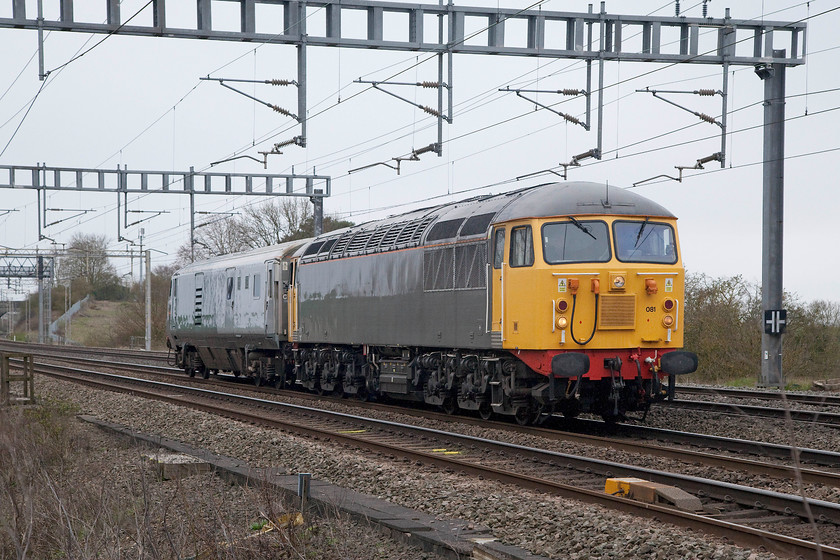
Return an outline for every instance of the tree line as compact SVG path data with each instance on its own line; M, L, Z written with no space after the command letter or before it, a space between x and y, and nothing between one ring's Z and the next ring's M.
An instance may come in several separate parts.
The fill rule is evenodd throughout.
M763 314L760 285L746 281L742 276L713 278L703 274L691 273L686 276L684 347L699 354L700 369L690 377L696 381L720 383L739 379L749 383L759 378L761 366L761 336L763 332ZM783 306L787 311L787 324L783 339L782 370L787 383L809 385L812 380L840 378L840 303L826 300L805 302L795 294L784 293Z

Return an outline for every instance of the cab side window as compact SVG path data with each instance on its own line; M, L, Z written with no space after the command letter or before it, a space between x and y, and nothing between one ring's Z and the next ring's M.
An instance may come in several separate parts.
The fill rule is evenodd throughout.
M522 226L513 228L511 233L510 254L510 267L519 267L532 266L534 262L534 252L532 240L531 226Z
M494 249L494 253L493 265L495 269L500 269L504 258L505 232L505 228L499 228L495 230Z

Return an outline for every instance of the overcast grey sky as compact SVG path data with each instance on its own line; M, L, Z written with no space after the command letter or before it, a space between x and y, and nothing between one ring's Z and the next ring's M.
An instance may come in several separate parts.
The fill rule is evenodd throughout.
M468 55L454 56L454 123L444 127L444 157L426 154L416 162L403 162L400 176L383 165L349 175L348 170L403 155L436 141L436 120L416 108L352 80L382 80L403 71L394 81L436 81L437 64L425 54L313 47L308 49L308 148L290 147L269 159L269 173L318 173L333 176L333 196L325 201L325 211L360 223L427 204L523 187L552 179L550 175L514 182L515 177L556 166L596 146L596 135L510 94L496 91L501 87L544 89L585 88L585 64L580 61ZM11 139L0 164L90 167L169 170L206 169L210 163L237 153L252 155L300 132L295 122L213 83L198 78L295 79L297 50L292 46L112 36L88 54L52 74L16 135L11 138L39 87L36 31L0 29L0 152ZM787 70L785 201L785 287L803 298L840 300L840 259L837 255L838 173L834 164L840 151L840 80L836 67L840 54L838 2L716 1L708 2L709 17L721 18L728 6L734 19L808 20L808 64ZM684 264L689 271L718 276L741 274L749 280L761 280L762 147L763 85L750 67L730 69L728 160L726 170L711 162L703 171L686 171L684 181L656 180L635 189L665 206L678 216ZM675 165L689 166L720 149L719 128L637 90L647 87L674 90L721 89L721 68L708 65L659 65L613 61L605 65L604 158L569 170L569 179L604 182L623 187L659 174L676 175ZM189 203L186 196L152 195L129 198L131 209L170 212L144 223L147 246L169 254L153 253L156 265L173 262L177 247L189 239ZM50 227L44 233L64 244L75 231L96 232L117 239L115 194L49 193L49 208L83 208L95 211ZM0 210L19 210L0 216L0 244L15 248L50 248L48 240L38 243L35 191L0 190ZM46 38L46 69L55 69L103 37L54 32ZM608 13L674 16L674 1L606 2ZM273 103L296 111L295 89L244 85L241 89ZM230 213L258 199L197 197L197 210ZM169 2L168 25L192 26L195 20L195 2ZM721 115L720 99L682 95L673 100L714 117ZM235 28L239 15L224 2L214 2L213 26ZM423 105L437 105L434 90L397 87L392 90ZM104 1L76 3L77 19L104 20ZM538 5L545 10L586 12L588 2L549 0ZM262 172L262 165L241 159L213 169ZM584 100L572 98L556 108L583 117ZM681 1L684 16L700 17L701 1ZM258 12L257 31L274 32L269 12ZM146 2L123 0L123 19L138 11ZM58 0L44 0L46 19L58 18ZM323 14L314 9L308 19L311 32L323 26ZM347 35L363 29L346 16L342 27ZM12 0L0 0L0 17L10 17ZM533 2L498 2L500 7L524 8ZM715 44L714 35L701 37L701 47ZM69 217L72 213L51 212L49 221ZM549 105L560 99L543 94L538 100ZM130 271L128 262L115 262L122 274ZM140 225L125 234L137 240ZM27 0L27 11L35 11L35 0ZM148 8L137 17L150 19Z

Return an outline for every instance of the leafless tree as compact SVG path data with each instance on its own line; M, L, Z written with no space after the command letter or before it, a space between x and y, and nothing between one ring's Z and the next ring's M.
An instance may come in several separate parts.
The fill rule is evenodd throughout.
M178 263L181 267L195 260L201 260L211 257L284 242L312 237L314 233L314 218L311 204L304 198L284 198L278 201L245 208L240 215L218 219L196 228L194 248L188 241L178 249ZM325 232L353 225L353 223L325 215L323 224Z
M67 256L62 258L60 270L63 277L73 280L82 279L86 281L92 286L100 285L115 276L115 269L106 254L108 243L106 235L89 234L77 232L72 237L67 246Z
M248 245L252 248L280 243L301 230L304 223L312 218L313 213L311 205L304 198L282 198L277 204L264 204L259 206L246 208L240 220L242 228L248 237Z

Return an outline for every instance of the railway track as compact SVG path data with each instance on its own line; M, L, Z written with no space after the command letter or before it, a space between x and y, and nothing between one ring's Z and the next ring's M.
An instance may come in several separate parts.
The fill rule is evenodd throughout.
M823 425L835 428L840 426L840 412L801 410L796 409L715 402L678 399L674 401L666 401L656 405L703 411L717 414L738 415L782 419L789 418L794 421ZM148 352L141 350L117 349L94 347L64 347L42 344L0 341L0 350L28 351L46 357L57 357L68 356L77 361L80 352L90 355L111 356L116 358L139 359L168 365L169 356L167 352ZM678 393L689 394L762 399L783 402L783 395L777 392L680 386L676 389ZM787 402L812 404L840 405L840 396L816 395L786 394Z
M40 356L68 356L77 357L81 354L88 355L111 356L116 358L135 359L166 363L169 355L167 351L151 351L115 348L97 347L59 346L58 345L0 340L0 351L27 352Z
M833 407L840 407L840 395L832 394L812 394L783 392L775 390L756 390L677 385L676 390L676 395L693 395L715 397L723 397L739 399L751 399L813 405L823 405Z
M189 380L180 369L163 366L117 362L88 358L73 357L73 364L137 374L141 373L169 380L174 379L177 384L196 383L229 389L233 380L252 393L291 398L317 403L327 400L340 403L344 406L368 411L377 410L453 423L458 423L541 437L556 441L564 441L695 463L753 474L793 480L801 478L803 482L840 487L840 473L804 467L770 463L748 458L723 455L709 451L727 451L735 454L789 461L795 453L800 464L840 468L840 453L760 442L727 438L637 426L623 425L607 427L603 422L577 419L571 421L557 416L548 428L526 427L502 421L487 421L471 416L454 416L424 409L417 409L344 399L265 387L254 387L246 379L229 376L214 376L206 380ZM629 438L654 440L669 445L677 444L709 449L705 452L689 449L675 449L661 445L629 440ZM62 356L49 356L55 360L71 360ZM613 432L608 436L602 435L608 431Z
M724 535L736 542L750 546L762 546L784 554L813 556L821 546L788 536L761 530L761 526L781 526L813 517L821 521L821 542L840 544L840 505L793 496L705 479L566 454L420 427L205 389L119 376L46 363L36 367L42 372L105 389L123 391L250 422L274 427L407 459L462 471L470 474L599 504L624 511L699 529L713 534ZM633 476L682 488L700 497L704 504L702 514L681 511L655 504L643 504L603 493L604 478ZM823 558L840 558L840 548L821 547Z
M718 414L771 418L790 419L797 422L803 422L836 428L840 427L840 413L820 411L803 410L787 408L754 406L737 403L725 403L705 401L681 400L664 401L656 406L662 406L710 412Z

